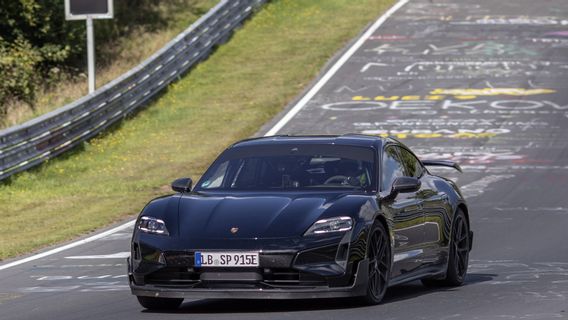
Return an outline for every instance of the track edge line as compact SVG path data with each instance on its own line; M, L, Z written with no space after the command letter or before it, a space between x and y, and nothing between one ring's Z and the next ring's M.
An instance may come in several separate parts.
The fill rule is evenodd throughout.
M337 61L322 77L298 102L291 110L287 113L269 130L263 136L273 136L285 126L319 91L351 57L364 43L385 21L409 1L410 0L400 0L375 21L375 23L364 33L358 39Z

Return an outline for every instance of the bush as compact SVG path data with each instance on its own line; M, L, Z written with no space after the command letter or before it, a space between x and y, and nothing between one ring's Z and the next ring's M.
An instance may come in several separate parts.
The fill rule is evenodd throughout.
M33 103L35 89L41 82L51 68L67 62L71 59L78 57L83 53L83 46L77 46L72 44L84 41L84 25L66 22L64 16L64 2L60 0L0 0L2 10L0 10L0 106L5 106L6 99L13 98L21 99L31 104ZM0 112L5 112L4 108L0 107Z
M17 40L11 46L0 40L0 102L4 102L9 96L18 97L30 103L33 96L36 79L34 71L41 60L41 57L38 52L34 51L29 42L22 40ZM6 110L0 108L0 112L4 113Z
M65 21L64 0L0 0L0 116L5 113L6 101L11 98L25 101L33 107L34 93L39 86L49 85L53 70L60 70L74 75L86 67L85 21ZM160 0L116 0L114 4L115 19L109 20L97 20L95 28L97 41L102 40L107 43L112 43L113 39L126 36L136 27L159 28L167 25L167 18L161 15L159 10ZM113 57L104 57L100 62L110 61ZM102 48L97 45L97 52Z

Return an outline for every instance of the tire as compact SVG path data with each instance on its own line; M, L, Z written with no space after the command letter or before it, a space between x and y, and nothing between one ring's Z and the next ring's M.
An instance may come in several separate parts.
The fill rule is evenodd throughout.
M155 297L137 296L138 301L141 306L147 309L154 310L171 310L176 309L180 306L183 301L183 298L159 298Z
M469 228L466 217L462 210L458 209L452 227L452 232L450 244L450 249L448 265L445 278L441 279L423 279L422 282L425 286L448 286L453 287L460 286L464 283L467 272L469 257L470 245Z
M378 222L375 222L371 229L368 242L367 255L369 260L368 277L368 281L366 295L361 298L362 302L367 305L375 305L381 302L387 290L390 276L391 262L391 248L388 233L382 224Z

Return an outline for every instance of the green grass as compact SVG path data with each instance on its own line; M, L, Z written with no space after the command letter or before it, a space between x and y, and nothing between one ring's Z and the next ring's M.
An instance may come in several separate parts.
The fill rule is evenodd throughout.
M329 58L390 5L394 0L276 0L268 4L227 43L221 47L206 61L198 66L180 81L170 87L164 95L138 114L110 132L85 144L81 148L36 169L19 174L0 186L0 260L12 257L73 238L137 214L149 199L169 192L169 183L175 178L184 176L199 177L216 155L234 141L250 136L275 115L313 79Z
M219 0L170 0L166 1L153 1L154 4L143 10L137 10L119 15L114 19L95 20L95 35L103 35L96 39L96 77L97 87L101 87L134 67L153 54L216 4ZM49 79L35 90L35 97L32 104L23 100L11 99L3 106L6 110L6 114L0 114L0 129L19 124L46 113L71 102L87 94L86 78L77 74L79 70L73 71L64 69L53 79ZM122 35L117 38L108 38L109 32L104 33L104 29L114 30Z

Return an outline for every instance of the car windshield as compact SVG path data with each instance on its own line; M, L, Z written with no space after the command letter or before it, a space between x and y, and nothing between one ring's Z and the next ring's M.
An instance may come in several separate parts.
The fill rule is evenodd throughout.
M198 184L196 190L268 191L277 190L314 189L320 188L333 189L345 188L365 190L374 187L374 152L372 148L350 146L301 144L297 145L280 145L248 146L230 148L221 155L206 172Z

